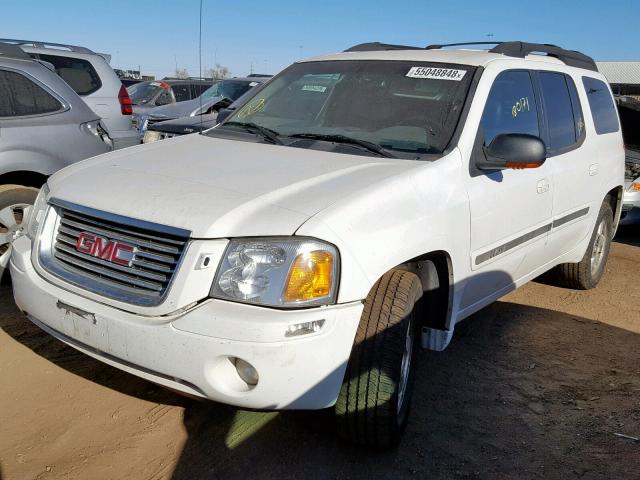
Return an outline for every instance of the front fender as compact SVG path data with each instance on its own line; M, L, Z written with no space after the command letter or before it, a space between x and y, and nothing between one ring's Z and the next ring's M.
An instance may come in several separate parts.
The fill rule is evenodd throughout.
M457 150L445 158L378 183L349 197L314 216L298 229L296 235L306 235L329 241L338 247L341 257L341 275L338 301L342 303L364 299L375 282L385 273L396 266L432 251L446 251L451 258L456 290L461 287L459 281L467 276L469 244L469 211L468 198L460 180L461 170L461 159Z

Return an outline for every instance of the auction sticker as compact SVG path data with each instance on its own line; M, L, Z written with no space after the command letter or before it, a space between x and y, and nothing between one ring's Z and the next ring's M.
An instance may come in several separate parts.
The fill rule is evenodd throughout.
M417 67L417 66L410 69L406 76L412 78L431 79L435 79L459 81L463 79L467 70L427 67Z

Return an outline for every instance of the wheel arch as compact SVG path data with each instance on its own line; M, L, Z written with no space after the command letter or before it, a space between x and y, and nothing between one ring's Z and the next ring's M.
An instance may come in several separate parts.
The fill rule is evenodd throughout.
M613 213L613 218L614 222L612 235L614 235L618 227L620 220L621 213L624 193L624 189L622 185L618 185L607 193L603 201L609 203L612 209Z
M423 295L416 305L418 317L421 321L422 347L436 350L443 350L448 344L454 331L453 316L454 278L453 263L450 254L444 250L436 250L421 255L405 262L395 267L410 271L418 276L422 284Z
M14 171L0 174L0 185L19 185L28 187L41 188L47 180L48 176L39 172L33 171L25 170L23 171Z

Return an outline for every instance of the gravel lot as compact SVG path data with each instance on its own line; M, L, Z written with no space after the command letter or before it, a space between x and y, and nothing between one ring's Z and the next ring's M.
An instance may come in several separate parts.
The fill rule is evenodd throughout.
M640 228L623 230L613 247L604 280L596 290L582 293L533 282L459 324L452 345L443 353L424 353L418 368L412 420L402 444L393 452L373 453L343 445L333 438L331 416L323 412L266 413L245 411L218 404L190 400L102 364L59 343L28 322L14 307L9 287L0 289L0 479L156 479L259 478L346 479L350 478L511 479L640 479L640 443L614 434L640 437Z

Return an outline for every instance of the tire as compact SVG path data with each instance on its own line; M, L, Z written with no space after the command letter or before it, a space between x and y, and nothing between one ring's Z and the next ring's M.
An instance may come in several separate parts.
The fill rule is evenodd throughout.
M602 205L587 249L584 256L580 262L576 263L568 263L559 265L556 271L558 283L569 288L584 290L595 288L601 279L604 273L612 239L613 229L613 214L612 209L607 199Z
M422 286L418 277L413 273L401 270L392 270L383 276L374 286L365 301L364 308L339 396L334 408L339 436L349 442L381 449L390 448L398 443L407 423L412 390L417 341L418 322L414 314L414 306L422 294Z
M7 283L9 278L8 271L8 265L12 249L12 243L15 236L20 234L24 226L22 223L24 210L28 206L33 205L37 196L39 189L17 185L0 185L0 283Z

